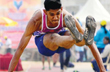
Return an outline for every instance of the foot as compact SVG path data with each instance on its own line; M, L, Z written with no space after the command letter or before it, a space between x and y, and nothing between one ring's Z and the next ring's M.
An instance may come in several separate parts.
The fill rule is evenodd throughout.
M51 70L51 67L49 67L49 70Z
M65 18L64 16L66 26L69 30L70 31L72 36L76 41L77 44L79 42L82 41L83 37L82 36L77 29L75 24L75 20L73 19L71 15L65 15Z
M54 61L53 65L55 68L56 63Z
M42 70L45 70L45 67L43 67Z
M64 65L64 69L67 70L67 66Z
M86 44L87 45L91 45L93 43L95 30L96 30L96 24L95 19L91 16L87 16L86 21L86 28L84 33L84 37Z
M59 71L62 72L64 72L64 70Z
M72 72L80 72L76 70L75 70Z

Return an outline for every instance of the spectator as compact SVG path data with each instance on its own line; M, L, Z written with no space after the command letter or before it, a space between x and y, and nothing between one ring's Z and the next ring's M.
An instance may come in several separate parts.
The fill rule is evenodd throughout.
M47 56L42 55L42 62L43 66L42 70L46 69L45 68L44 64L45 60L45 57ZM51 70L50 63L50 57L47 57L48 62L49 66L49 70Z
M85 44L84 47L84 58L86 62L88 58L87 57L87 52L88 48Z
M109 37L104 37L103 42L106 46L105 46L104 50L101 54L102 59L104 63L105 63L107 59L107 55L110 53L110 41ZM96 60L92 60L91 62L93 67L93 70L96 72L100 72L99 69L98 64L97 66ZM106 71L107 70L107 66L105 66Z
M54 68L59 58L59 54L57 53L56 53L52 56L53 64Z
M3 45L2 40L0 38L0 49Z
M5 43L6 49L7 47L6 53L9 53L7 52L11 53L12 41L6 36L3 38L7 41Z
M60 53L60 64L61 72L64 72L64 68L67 69L71 55L70 49L68 49L65 51L66 53L66 59L64 61L63 55L64 57L64 53L65 52Z
M76 56L80 58L77 59L77 62L80 62L78 61L83 62L84 51L84 47L83 46L79 46L81 47L75 45L75 51L78 53L76 54L80 56Z
M78 58L79 57L77 60L77 62L81 61L82 62L83 61L84 53L84 47L82 46L80 47L75 45L75 49L77 53L78 56L79 54ZM82 23L77 16L77 19L79 23L81 26L81 28L83 24Z
M69 62L71 55L70 49L68 49L65 51L66 53L66 57L64 61L64 58L63 55L64 57L64 53L65 52L60 53L60 64L61 72L64 72L64 67L66 70L69 64ZM69 29L67 28L63 28L64 29L61 29L65 31ZM71 35L69 33L65 33L65 35Z
M101 27L97 32L95 37L94 38L95 43L96 41L96 45L100 53L102 52L105 46L104 42L103 44L103 39L105 36L110 36L110 34L108 30L106 28L106 24L107 24L105 20L102 20L100 24L101 26ZM109 37L109 38L110 38L110 37Z

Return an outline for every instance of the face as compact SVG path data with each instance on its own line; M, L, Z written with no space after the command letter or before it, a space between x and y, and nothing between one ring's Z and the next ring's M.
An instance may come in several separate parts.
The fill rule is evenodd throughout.
M44 11L47 16L49 21L53 24L57 24L56 23L58 24L60 17L60 16L62 12L62 8L60 9L54 9L56 10L51 9L48 11L44 10L46 11Z
M104 37L103 43L106 44L108 44L108 39L107 41Z

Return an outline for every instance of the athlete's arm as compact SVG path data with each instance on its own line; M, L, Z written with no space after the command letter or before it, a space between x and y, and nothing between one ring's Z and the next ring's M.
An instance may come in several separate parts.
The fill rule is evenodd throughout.
M36 14L37 16L38 17L34 16L32 17L28 23L28 24L24 33L21 39L18 47L10 63L9 67L8 72L13 72L14 69L18 62L20 57L27 45L30 39L31 38L34 31L39 30L39 27L41 23L40 23L39 19L40 19L38 15L39 14ZM36 21L37 20L39 21Z

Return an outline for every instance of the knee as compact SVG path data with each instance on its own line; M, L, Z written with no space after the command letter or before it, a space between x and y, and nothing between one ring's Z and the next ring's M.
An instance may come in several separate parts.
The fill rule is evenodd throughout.
M52 33L51 35L51 39L56 39L59 35L60 37L60 35L56 33Z

